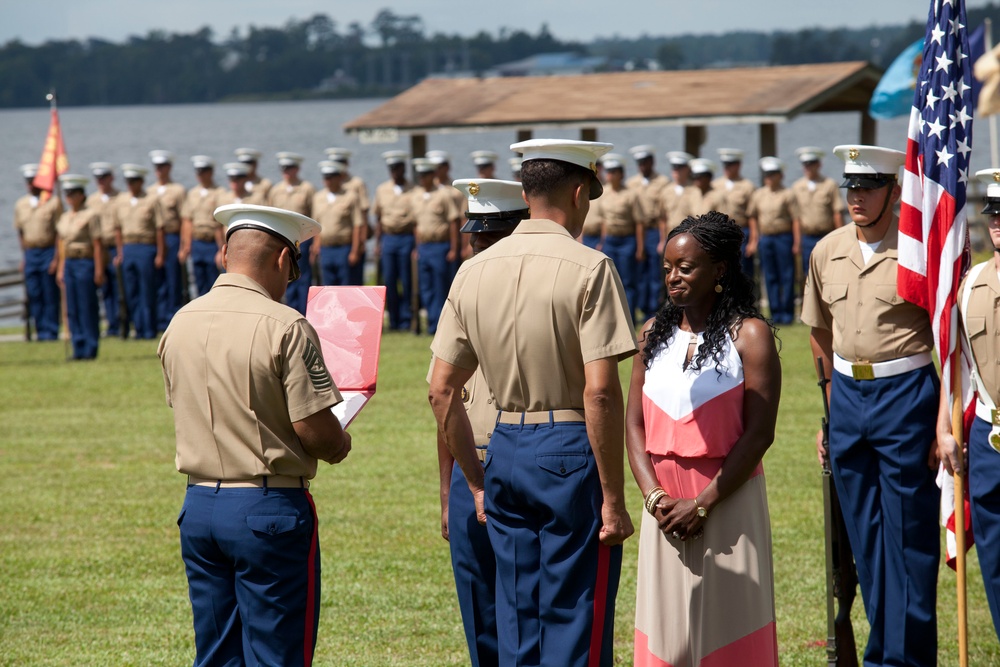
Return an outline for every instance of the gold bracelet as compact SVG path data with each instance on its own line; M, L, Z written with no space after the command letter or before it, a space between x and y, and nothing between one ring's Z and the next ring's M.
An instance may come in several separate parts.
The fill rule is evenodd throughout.
M644 505L645 508L648 513L652 514L655 507L659 500L666 496L667 494L663 488L658 486L650 490L645 498Z

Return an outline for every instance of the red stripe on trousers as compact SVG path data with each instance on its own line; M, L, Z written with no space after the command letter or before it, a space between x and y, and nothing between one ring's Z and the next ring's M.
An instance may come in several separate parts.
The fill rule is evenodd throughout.
M601 661L604 627L607 608L607 596L610 562L610 547L603 544L598 544L598 559L595 588L592 631L588 667L600 667Z
M312 511L314 521L314 525L311 537L307 565L308 570L307 577L307 595L305 615L304 650L304 667L310 667L312 663L316 632L315 611L317 602L315 596L316 559L318 548L318 518L313 498L309 492L305 490L305 495Z

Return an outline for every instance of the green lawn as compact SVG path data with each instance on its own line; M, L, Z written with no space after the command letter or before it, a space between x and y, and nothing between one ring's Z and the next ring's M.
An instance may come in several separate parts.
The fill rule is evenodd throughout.
M184 479L174 470L172 414L166 406L154 342L103 340L98 361L67 363L62 343L0 343L0 616L0 665L183 665L193 660L192 628L175 521L184 493ZM316 665L463 665L467 660L445 543L439 535L433 418L426 402L427 337L388 333L383 341L379 392L352 428L354 451L342 465L322 468L312 488L320 514L323 555L322 613ZM818 665L824 662L825 617L821 490L813 443L821 406L809 357L806 328L797 325L781 331L785 377L777 439L765 461L773 529L779 643L783 665ZM1000 664L1000 647L994 634L974 552L969 557L970 665ZM630 666L637 539L627 542L616 624L616 664ZM943 566L939 594L941 664L957 664L955 577ZM860 646L867 632L858 598L854 623ZM630 481L630 506L637 521L642 499ZM630 361L620 368L624 380L630 369Z

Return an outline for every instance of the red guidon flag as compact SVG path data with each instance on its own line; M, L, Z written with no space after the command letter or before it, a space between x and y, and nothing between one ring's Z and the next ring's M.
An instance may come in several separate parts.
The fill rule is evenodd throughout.
M34 186L44 191L51 193L54 189L57 177L68 170L69 164L64 145L58 113L54 103L51 109L51 119L49 128L39 165L38 171L33 181Z
M932 0L927 26L923 56L910 117L900 210L898 264L898 294L929 311L942 372L942 391L951 396L953 382L952 355L957 343L957 293L961 277L969 265L966 195L972 139L972 71L964 0ZM942 522L948 529L948 560L952 567L955 553L953 503L946 509L945 499L955 497L951 476L939 474L938 479L942 489ZM974 407L972 393L960 389L966 416L971 415ZM969 513L967 508L965 515L968 527ZM965 544L972 545L971 535Z

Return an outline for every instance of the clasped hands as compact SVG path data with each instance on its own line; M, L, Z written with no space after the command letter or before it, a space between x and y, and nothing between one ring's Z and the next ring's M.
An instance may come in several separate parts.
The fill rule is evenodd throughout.
M695 499L678 499L665 496L657 501L652 510L652 515L656 520L662 532L668 537L684 541L689 538L696 539L702 536L706 519L698 515L698 505Z

